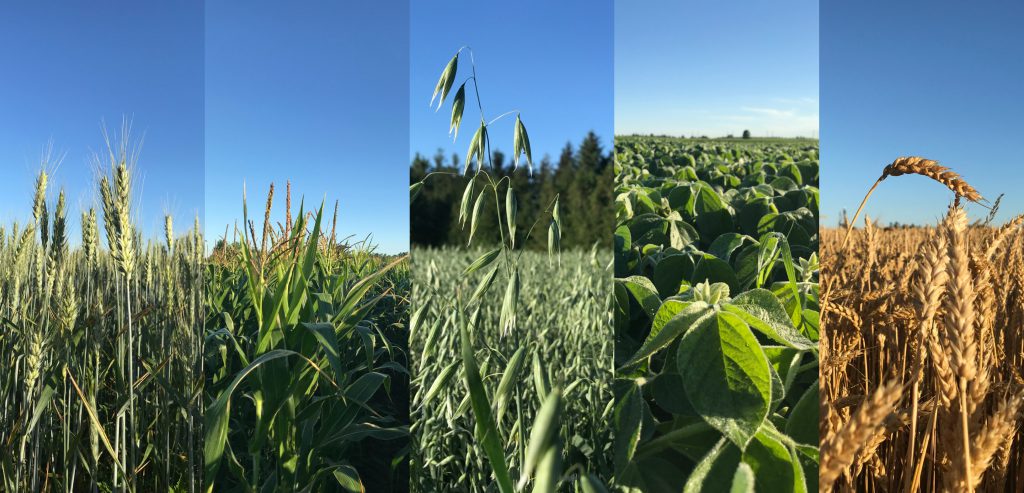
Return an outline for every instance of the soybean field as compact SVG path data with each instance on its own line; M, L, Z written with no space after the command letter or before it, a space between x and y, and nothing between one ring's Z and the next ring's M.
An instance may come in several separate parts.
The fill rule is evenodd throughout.
M818 468L818 148L815 140L716 141L653 137L621 137L616 140L615 323L615 487L622 491L665 492L769 491L778 492L817 491Z

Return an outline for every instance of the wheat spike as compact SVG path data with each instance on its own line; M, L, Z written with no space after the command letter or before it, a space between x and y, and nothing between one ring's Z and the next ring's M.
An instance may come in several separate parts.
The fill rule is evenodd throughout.
M928 177L943 184L957 195L973 202L982 201L982 196L958 174L946 167L940 165L935 161L921 157L911 156L909 157L900 157L884 168L881 180L891 176L898 176L906 174L916 174Z
M885 424L885 419L895 408L902 395L902 388L898 382L890 381L876 389L869 399L861 405L850 420L835 434L827 438L821 447L822 459L820 471L820 487L828 490L842 472L851 466L858 453L878 432Z

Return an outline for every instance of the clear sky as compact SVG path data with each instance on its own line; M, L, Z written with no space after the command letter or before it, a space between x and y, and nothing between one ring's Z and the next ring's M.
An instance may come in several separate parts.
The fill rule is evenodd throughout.
M394 253L408 250L408 137L409 21L408 2L338 2L323 0L297 3L263 0L255 2L210 1L206 6L206 123L207 139L206 170L208 238L223 236L225 227L241 220L243 182L247 184L250 210L261 221L268 185L275 182L275 218L283 218L285 181L292 181L293 205L297 212L300 195L305 195L307 209L327 199L327 215L339 199L338 236L361 240L371 233L381 252Z
M594 130L609 150L613 131L613 9L611 0L583 1L553 1L532 0L509 3L459 0L448 2L413 2L411 16L411 40L409 117L410 125L409 157L418 153L431 156L442 147L448 156L455 151L462 159L479 121L479 113L469 91L461 130L455 144L448 136L452 96L469 72L468 56L460 64L460 75L445 106L436 112L429 107L431 95L442 70L460 46L471 46L475 55L483 109L486 117L492 119L507 111L520 110L529 135L534 160L538 162L546 153L555 160L568 140L577 145L588 131ZM514 120L513 116L495 123L491 130L492 149L511 154Z
M756 136L794 136L817 137L818 127L818 0L742 2L647 0L634 2L618 1L615 10L615 134L648 133L678 135L738 136L747 128Z
M821 172L822 222L834 226L842 209L853 212L884 166L903 154L932 158L962 174L983 195L992 199L1005 192L999 220L1024 212L1024 163L1016 142L1024 133L1024 101L1021 97L1024 63L1020 22L1024 17L1024 8L1019 3L1003 2L824 2L821 14L821 93L822 99ZM874 194L865 210L874 218L887 222L934 223L944 212L953 195L944 187L924 177L903 176L886 179ZM975 205L967 210L971 218L983 218L987 211Z
M58 187L64 187L68 204L69 235L72 242L80 242L80 211L97 203L96 169L91 160L92 154L104 151L103 124L112 136L120 134L122 120L131 119L134 140L144 139L136 173L136 217L147 236L162 235L164 213L176 215L175 227L179 234L191 227L193 215L203 213L203 10L200 1L132 2L119 0L98 2L3 2L0 6L0 121L0 224L30 219L34 181L44 149L51 140L55 156L64 156L58 168L50 167L51 212L56 203Z

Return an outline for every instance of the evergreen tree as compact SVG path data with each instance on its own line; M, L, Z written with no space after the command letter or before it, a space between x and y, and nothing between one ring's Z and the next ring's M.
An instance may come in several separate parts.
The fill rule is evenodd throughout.
M530 228L558 196L563 220L562 248L590 248L595 242L606 248L610 245L614 226L613 192L614 180L611 155L605 152L597 135L590 131L576 150L570 141L563 149L555 166L547 156L535 163L533 175L521 169L514 171L506 155L496 150L492 152L488 172L497 177L509 177L518 200L517 244L523 241ZM431 160L418 155L413 159L410 170L411 183L416 183L429 173L439 173L428 180L410 209L411 241L414 246L465 245L468 238L468 223L465 229L459 222L460 204L468 179L462 175L462 163L457 155L452 155L449 163L445 165L443 155L439 150ZM474 244L494 243L500 238L494 214L481 214ZM547 248L546 223L537 223L527 247L542 250ZM482 207L487 211L495 210L494 196L486 196ZM499 197L503 209L505 197ZM468 204L471 213L473 204Z

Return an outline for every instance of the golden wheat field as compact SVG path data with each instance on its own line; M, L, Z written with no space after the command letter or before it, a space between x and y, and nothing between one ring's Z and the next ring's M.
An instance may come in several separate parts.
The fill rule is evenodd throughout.
M846 245L846 228L821 230L824 281L820 373L822 458L821 491L1021 491L1024 487L1020 430L1024 356L1024 235L1021 215L1000 226L969 219L963 208L954 203L939 224L931 227L882 228L868 219L852 230ZM953 176L943 182L960 198L975 199L957 191Z

